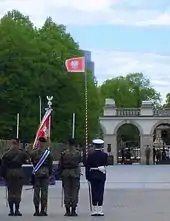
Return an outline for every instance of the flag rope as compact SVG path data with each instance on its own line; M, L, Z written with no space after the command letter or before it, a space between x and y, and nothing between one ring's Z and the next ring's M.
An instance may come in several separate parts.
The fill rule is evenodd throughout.
M84 73L85 77L85 155L87 159L88 153L88 94L87 79L86 72Z

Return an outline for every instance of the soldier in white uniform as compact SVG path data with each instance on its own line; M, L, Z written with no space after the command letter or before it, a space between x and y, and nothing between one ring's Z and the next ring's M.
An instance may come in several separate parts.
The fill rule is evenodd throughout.
M103 202L104 190L106 178L106 174L107 158L108 156L103 150L104 141L100 139L96 139L92 142L94 146L94 151L89 154L87 158L86 165L86 178L90 183L91 187L92 201L93 208L92 209L92 216L104 216L103 209Z

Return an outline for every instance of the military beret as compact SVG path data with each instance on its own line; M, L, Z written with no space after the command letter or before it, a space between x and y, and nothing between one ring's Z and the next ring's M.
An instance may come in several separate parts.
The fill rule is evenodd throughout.
M13 144L19 144L20 140L18 138L14 138L12 141Z
M47 141L45 137L39 137L39 142L45 143Z

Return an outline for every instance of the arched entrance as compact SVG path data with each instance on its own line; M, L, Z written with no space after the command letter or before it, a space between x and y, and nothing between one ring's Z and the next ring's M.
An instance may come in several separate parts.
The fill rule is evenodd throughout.
M153 134L153 160L155 164L164 164L168 163L168 160L170 163L170 124L168 123L161 123L155 127Z
M140 132L138 128L138 127L133 124L124 124L120 126L117 131L117 160L118 164L127 164L140 163Z

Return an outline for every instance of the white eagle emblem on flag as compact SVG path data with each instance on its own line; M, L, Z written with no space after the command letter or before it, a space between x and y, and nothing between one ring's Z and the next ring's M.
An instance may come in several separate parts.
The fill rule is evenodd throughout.
M77 68L79 64L78 61L72 61L71 64L72 68L76 69Z

